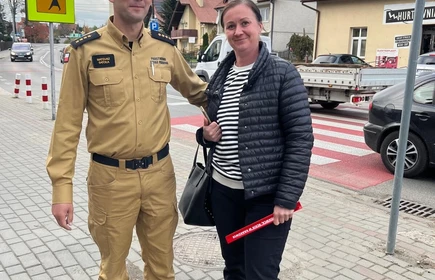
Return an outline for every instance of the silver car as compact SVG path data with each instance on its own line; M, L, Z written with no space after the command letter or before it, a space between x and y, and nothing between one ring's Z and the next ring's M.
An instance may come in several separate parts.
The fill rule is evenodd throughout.
M421 76L426 74L433 73L435 70L435 52L431 52L420 55L417 60L417 76Z

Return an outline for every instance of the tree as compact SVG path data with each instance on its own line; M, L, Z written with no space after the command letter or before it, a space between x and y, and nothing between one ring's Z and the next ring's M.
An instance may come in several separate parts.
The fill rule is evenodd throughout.
M35 22L28 25L24 27L24 31L29 42L34 43L44 43L48 42L49 32L48 24L38 23Z
M306 56L311 56L313 51L314 43L313 39L306 35L302 35L293 34L290 39L289 44L288 42L287 46L293 53L298 61L302 61L304 60Z
M206 34L203 34L202 39L203 44L202 44L200 49L203 53L206 50L209 44L209 38L208 33L204 33Z
M170 22L172 18L177 2L177 0L164 0L161 7L161 12L159 13L161 16L163 20L162 24L161 29L165 34L170 35L171 29Z
M12 18L13 30L13 37L15 41L16 33L16 23L15 19L17 12L17 11L21 11L21 9L24 5L24 1L26 0L7 0L8 2L11 13Z
M0 3L0 41L7 41L7 37L9 37L9 35L7 31L8 23L5 18L4 8L3 4Z
M209 38L209 40L210 42L214 40L213 39L217 36L217 27L213 27L213 28L210 33Z

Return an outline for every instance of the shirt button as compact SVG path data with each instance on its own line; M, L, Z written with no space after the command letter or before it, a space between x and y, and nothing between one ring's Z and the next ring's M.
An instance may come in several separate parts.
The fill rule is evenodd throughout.
M108 79L110 78L106 77L104 79L106 82L110 80Z
M247 126L244 126L245 129L247 129Z
M139 102L140 102L140 98L137 98L136 101Z
M142 123L142 121L139 121L138 124L141 125Z
M251 172L252 171L251 168L248 168L248 172Z
M245 147L245 150L248 150L248 147Z

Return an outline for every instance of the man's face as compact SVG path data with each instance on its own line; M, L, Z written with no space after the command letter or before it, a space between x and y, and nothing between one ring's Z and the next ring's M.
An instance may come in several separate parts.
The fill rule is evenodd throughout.
M129 24L133 24L137 23L142 22L147 14L149 9L151 5L151 0L108 0L113 3L114 10L114 14L115 18L119 18L123 22Z

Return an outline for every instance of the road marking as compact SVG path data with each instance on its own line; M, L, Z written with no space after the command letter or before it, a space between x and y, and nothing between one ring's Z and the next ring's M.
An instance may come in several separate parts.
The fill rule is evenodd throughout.
M325 165L338 162L342 160L347 160L353 156L356 158L368 155L375 153L368 148L364 148L365 146L364 137L355 135L353 134L355 130L362 131L362 126L352 125L346 125L347 129L341 129L341 131L349 130L349 133L341 132L336 132L332 130L314 128L314 150L311 159L311 163L314 165ZM199 126L197 126L186 123L182 124L178 124L172 125L172 128L195 134ZM335 127L343 128L343 124L332 122L333 118L329 117L332 121L319 121L323 124L328 123L332 129ZM316 136L320 138L326 138L328 141L316 139ZM313 123L318 120L313 119Z

